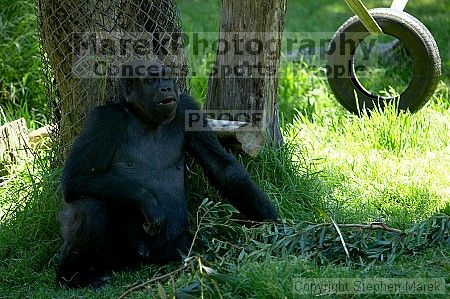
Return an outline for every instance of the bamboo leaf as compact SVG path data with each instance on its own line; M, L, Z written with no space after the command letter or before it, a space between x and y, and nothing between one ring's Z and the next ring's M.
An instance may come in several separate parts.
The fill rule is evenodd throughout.
M162 299L167 299L167 295L165 290L159 281L157 284L157 289L159 298Z

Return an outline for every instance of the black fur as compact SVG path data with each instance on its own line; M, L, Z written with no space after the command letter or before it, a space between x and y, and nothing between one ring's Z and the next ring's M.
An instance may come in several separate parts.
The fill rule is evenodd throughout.
M61 252L61 259L57 271L57 280L71 287L98 286L104 282L103 277L108 271L145 263L164 263L179 258L179 251L186 253L191 243L191 236L188 230L188 215L184 182L185 156L186 151L198 161L215 187L238 209L250 220L276 220L277 213L265 194L258 188L234 156L224 150L212 131L185 131L185 110L198 110L198 106L189 95L178 95L174 81L166 78L158 79L147 78L122 79L123 102L107 104L94 109L88 119L84 129L75 142L68 157L63 171L62 186L65 203L60 218L64 243ZM172 98L176 99L176 103L169 103ZM160 104L167 99L169 104Z

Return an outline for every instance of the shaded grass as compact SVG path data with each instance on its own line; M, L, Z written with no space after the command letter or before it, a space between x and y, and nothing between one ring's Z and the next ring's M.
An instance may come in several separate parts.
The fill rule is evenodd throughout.
M297 257L292 257L283 261L269 261L265 263L259 263L255 262L247 263L239 267L234 281L228 284L226 289L231 290L230 299L234 296L261 298L291 298L294 296L292 278L331 278L335 277L358 278L380 278L413 277L445 277L448 281L449 277L448 272L450 264L448 256L445 255L446 248L427 250L419 259L412 257L403 257L396 262L389 266L361 267L353 267L329 265L318 268L317 264L307 258ZM389 295L381 295L371 294L367 295L357 296L357 298L411 298L407 296ZM424 298L445 298L445 296L435 296L421 297ZM345 298L354 298L353 294L345 296L339 296Z
M34 1L27 0L23 0L11 2L4 0L0 0L0 109L4 111L4 115L0 115L0 125L24 116L29 128L36 128L47 122L48 111L43 82L42 69L39 54L39 45L36 26L36 18L34 8Z

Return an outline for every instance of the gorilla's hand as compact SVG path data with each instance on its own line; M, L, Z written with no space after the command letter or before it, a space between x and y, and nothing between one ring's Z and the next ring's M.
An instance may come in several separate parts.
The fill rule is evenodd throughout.
M156 220L146 219L146 220L142 226L145 232L150 236L155 236L159 233L161 228L162 222L161 220Z
M160 231L161 225L162 227L163 221L162 216L158 213L161 209L158 206L157 201L153 195L149 194L147 190L144 190L145 196L144 194L143 199L140 205L140 210L144 218L144 222L142 226L144 230L148 235L153 236L157 235Z

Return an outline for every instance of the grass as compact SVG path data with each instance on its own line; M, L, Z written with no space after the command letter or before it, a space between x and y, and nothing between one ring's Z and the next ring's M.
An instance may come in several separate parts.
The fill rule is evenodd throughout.
M351 115L338 105L318 68L296 68L291 64L282 64L279 92L285 147L277 149L268 148L256 159L240 158L258 184L278 206L285 223L274 226L246 227L229 219L237 216L229 205L215 203L221 200L216 191L204 183L205 179L196 163L191 165L188 180L192 232L200 228L190 264L175 277L150 284L148 288L132 294L129 298L172 297L174 284L180 295L211 298L293 298L293 279L297 277L440 278L450 281L450 259L448 237L437 238L441 227L434 217L439 214L450 215L450 112L449 89L446 77L429 103L416 114L396 113L395 105L362 117ZM113 275L111 284L100 290L68 290L56 286L54 272L58 249L61 245L57 215L61 205L58 183L61 169L51 164L44 146L28 163L10 167L9 174L1 180L0 199L0 298L117 298L131 285L176 269L182 265L175 262L165 267L145 266L138 270L120 272ZM32 36L21 47L31 49L29 53L8 49L9 55L2 50L0 61L11 66L24 66L0 69L1 81L25 86L10 110L2 103L4 120L28 114L30 123L46 122L31 111L47 111L40 95L42 91L41 76L36 67L37 44ZM342 1L322 1L290 1L286 30L333 32L350 14ZM178 0L186 31L216 31L220 1L196 1ZM409 9L429 26L441 46L444 63L449 60L447 46L448 38L445 2L422 1L411 1ZM310 227L311 222L323 225L332 221L339 223L361 223L379 221L408 233L401 236L382 231L341 229L351 254L348 259L333 227ZM32 24L32 5L27 1L7 6L2 4L2 24L19 24L22 19L14 16L28 16L28 24ZM207 78L193 78L193 94L204 99ZM192 57L193 68L201 69L205 57ZM9 35L8 41L17 40L11 33L15 27L1 25ZM19 83L27 72L34 81L30 85ZM390 1L364 1L372 8ZM370 294L356 297L371 298L378 297ZM322 17L326 12L333 13L333 17ZM12 41L0 45L11 48ZM2 90L8 91L7 85L2 84ZM448 63L443 72L448 75ZM377 295L380 298L398 297Z
M29 128L35 129L47 123L48 115L42 72L42 68L39 55L39 45L36 26L36 18L34 10L34 2L22 0L11 3L5 0L0 0L0 109L3 113L0 116L0 125L12 120L22 117L26 120Z

